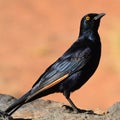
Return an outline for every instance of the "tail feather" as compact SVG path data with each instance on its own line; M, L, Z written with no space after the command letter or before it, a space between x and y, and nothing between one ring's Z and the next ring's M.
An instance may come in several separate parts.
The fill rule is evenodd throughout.
M26 100L30 94L30 91L27 92L27 93L17 100L14 102L16 103L14 103L8 107L5 111L8 115L11 115L24 104L26 103Z
M29 90L27 93L17 100L5 110L5 113L9 115L11 115L24 104L32 101L38 98L40 98L47 95L55 92L56 90L56 86L53 90L53 88L50 88L44 91L39 91L41 92L36 93L36 91L31 91L34 89Z

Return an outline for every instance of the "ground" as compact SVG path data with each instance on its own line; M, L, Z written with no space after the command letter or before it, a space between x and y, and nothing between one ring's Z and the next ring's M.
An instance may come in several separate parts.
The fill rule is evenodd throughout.
M35 120L119 120L120 118L120 102L115 103L108 108L104 111L99 110L95 111L86 109L80 110L79 113L75 113L71 110L73 109L69 106L67 106L67 110L64 103L57 102L49 100L46 100L38 99L29 103L25 104L22 106L10 116L3 112L9 105L15 102L15 98L11 96L3 95L0 94L0 120ZM71 108L71 109L68 109L68 107Z
M44 1L35 1L29 0L23 1L17 0L19 1L11 0L13 1L5 0L7 1L1 0L0 3L0 92L4 94L9 94L16 97L20 97L22 95L28 90L30 89L32 85L50 64L52 64L58 57L62 55L67 48L78 38L80 19L87 13L95 12L99 13L103 12L107 15L103 17L100 25L99 32L101 38L102 46L102 52L101 61L99 66L96 72L86 84L82 88L71 95L72 99L76 104L78 106L82 108L95 109L99 108L101 109L105 109L107 108L117 101L119 101L120 92L120 73L120 57L119 40L120 36L119 32L120 30L120 26L119 22L120 20L119 7L120 1L117 0L113 1L112 0L106 1L102 0L97 1L93 0L89 2L88 0L81 1L77 0L73 1L53 0L52 2L48 0ZM54 94L43 98L62 102L67 103L66 99L60 94Z

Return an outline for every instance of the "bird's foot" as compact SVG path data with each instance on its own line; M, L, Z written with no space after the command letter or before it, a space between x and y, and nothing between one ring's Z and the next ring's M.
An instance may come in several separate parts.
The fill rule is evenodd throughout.
M2 111L0 111L0 120L13 120L13 118L6 113Z
M69 106L65 105L63 105L62 108L63 111L67 113L72 113L73 112L73 108Z
M80 113L95 114L94 113L92 110L85 110L77 108L75 108L73 109L72 107L65 105L62 106L64 112L77 114Z

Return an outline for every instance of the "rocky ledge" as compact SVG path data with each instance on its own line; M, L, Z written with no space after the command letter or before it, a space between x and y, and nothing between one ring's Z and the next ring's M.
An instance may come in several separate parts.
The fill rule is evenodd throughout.
M71 111L67 111L65 106L63 107L61 107L65 104L57 102L48 100L47 100L38 99L30 103L24 105L15 112L12 116L13 117L7 117L7 116L3 118L4 115L1 115L4 113L0 112L0 120L120 120L120 102L118 102L113 105L104 112L99 111L85 110L82 112L78 114L76 114ZM14 97L6 95L2 95L1 93L0 98L0 110L3 111L11 104L16 100Z

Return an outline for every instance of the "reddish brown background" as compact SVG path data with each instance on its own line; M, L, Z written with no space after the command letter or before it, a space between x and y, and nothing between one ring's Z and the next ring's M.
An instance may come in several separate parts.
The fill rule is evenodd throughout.
M120 16L119 10L120 0L107 0L109 1L101 0L90 0L92 1L84 0L51 0L34 0L0 0L0 93L5 94L9 94L14 96L19 97L25 93L26 91L30 89L32 85L50 64L54 62L57 58L63 54L63 53L77 38L79 30L79 25L81 17L87 13L94 12L100 13L105 11L106 15L102 20L101 25L99 31L101 37L102 45L102 54L101 61L99 67L96 72L86 84L79 90L73 93L71 96L76 105L82 108L87 109L97 109L95 108L105 109L115 102L120 100L120 62ZM61 101L65 103L68 103L62 94L52 94L44 98L47 99L51 99L57 101Z

